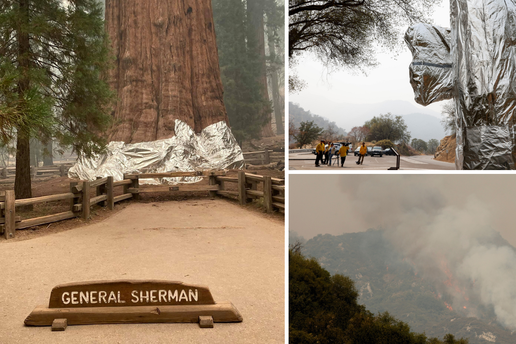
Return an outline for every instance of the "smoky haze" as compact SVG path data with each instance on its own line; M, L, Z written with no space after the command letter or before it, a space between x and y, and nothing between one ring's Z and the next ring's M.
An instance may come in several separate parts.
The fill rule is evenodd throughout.
M385 229L385 236L398 252L411 261L416 271L427 280L443 283L454 299L452 307L467 310L469 316L476 316L476 307L470 300L477 300L481 305L493 307L499 321L507 327L516 328L516 252L499 235L513 245L516 240L512 226L513 196L516 192L512 176L500 175L359 175L290 175L290 230L298 233L307 239L318 234L338 234L364 231L370 228Z

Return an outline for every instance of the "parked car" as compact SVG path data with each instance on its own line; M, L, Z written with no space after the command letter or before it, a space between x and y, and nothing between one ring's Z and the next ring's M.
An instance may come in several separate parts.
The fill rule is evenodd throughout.
M396 155L392 148L388 148L384 150L383 149L383 154L386 155L390 155L394 156Z
M383 155L382 147L380 146L374 146L372 150L371 151L370 155L372 156L379 155L381 158Z

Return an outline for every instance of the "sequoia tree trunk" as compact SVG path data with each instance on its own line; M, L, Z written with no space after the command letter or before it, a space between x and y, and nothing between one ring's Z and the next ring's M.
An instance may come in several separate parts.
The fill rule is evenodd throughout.
M114 112L115 125L109 134L111 140L132 143L168 138L174 135L174 123L176 119L184 121L198 133L208 126L221 121L229 122L223 101L223 94L213 20L211 0L106 0L106 25L116 59L115 67L110 74L110 84L117 93L118 99Z

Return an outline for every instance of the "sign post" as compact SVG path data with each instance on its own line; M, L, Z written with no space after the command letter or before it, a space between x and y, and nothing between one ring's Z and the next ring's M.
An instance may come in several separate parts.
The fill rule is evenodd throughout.
M198 323L202 327L213 327L213 322L241 322L243 318L231 302L215 302L208 287L177 282L157 281L140 281L125 280L121 281L104 281L68 284L56 286L51 293L48 307L38 305L25 320L25 326L52 326L52 330L63 330L70 325L133 323Z

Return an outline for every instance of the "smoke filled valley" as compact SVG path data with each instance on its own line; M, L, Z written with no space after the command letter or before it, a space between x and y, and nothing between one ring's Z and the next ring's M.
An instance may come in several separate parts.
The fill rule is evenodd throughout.
M319 235L303 243L302 252L305 256L316 258L323 268L333 274L340 274L350 277L354 282L360 296L359 303L364 304L368 310L377 313L387 311L396 318L408 324L414 332L425 332L428 337L442 337L448 333L469 339L469 343L512 343L516 341L516 335L512 334L511 324L516 309L510 309L512 300L498 300L492 293L500 293L499 297L512 295L510 291L505 291L512 276L504 276L504 280L495 280L496 276L515 271L507 260L505 265L498 266L498 261L491 259L490 263L486 262L486 258L502 254L506 257L515 257L516 250L495 231L485 231L475 237L470 237L470 247L466 244L456 247L453 252L444 252L435 248L419 247L415 241L412 247L400 247L401 241L399 230L375 230L371 229L365 232L344 234L338 236L328 235ZM453 242L454 232L450 231L449 235L448 242ZM291 233L291 244L297 240L295 233ZM422 235L415 229L414 234ZM476 262L475 258L485 260ZM488 290L491 286L495 290Z

